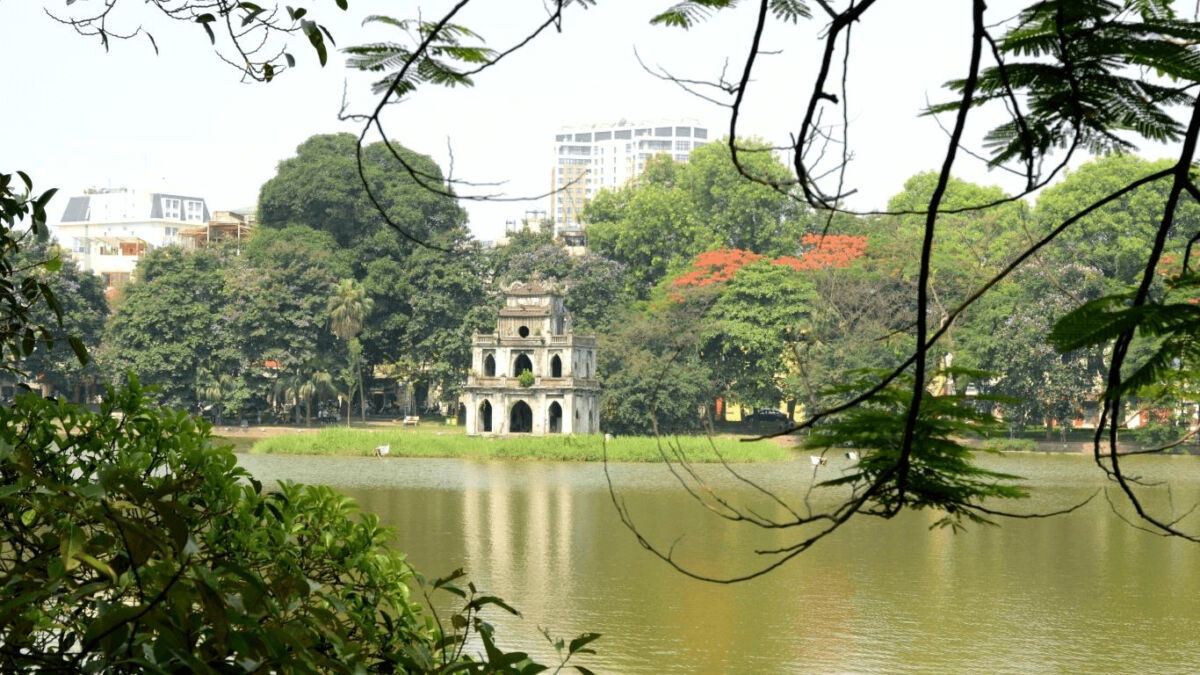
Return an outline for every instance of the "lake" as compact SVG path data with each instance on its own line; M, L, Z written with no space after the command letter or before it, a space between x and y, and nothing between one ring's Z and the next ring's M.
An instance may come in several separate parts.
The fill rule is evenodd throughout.
M1102 494L1074 513L1044 520L1006 520L998 527L973 525L965 532L929 528L937 514L911 511L888 521L858 515L841 530L767 576L746 583L720 585L688 579L643 549L619 520L600 464L239 455L239 462L264 482L285 479L336 486L398 530L398 545L430 579L462 566L475 583L520 608L524 617L491 616L502 645L548 658L553 653L537 630L540 625L565 638L586 631L600 632L597 654L579 662L601 673L818 672L1197 672L1200 661L1200 545L1151 535L1122 522ZM752 550L791 543L797 534L720 521L698 506L663 465L612 465L612 481L646 538L666 548L676 541L676 557L704 574L744 573L763 561ZM1034 496L1005 507L1022 512L1057 510L1083 500L1106 483L1089 456L1011 454L979 458L987 467L1021 475ZM1200 496L1200 457L1132 457L1124 463L1147 481L1170 479L1170 487L1147 488L1148 502L1161 515L1181 516ZM741 465L738 470L801 507L813 470L805 456L801 462ZM700 468L729 499L764 513L778 513L762 495L711 465ZM818 470L818 479L834 477L848 465L839 457ZM1200 531L1200 512L1181 521Z

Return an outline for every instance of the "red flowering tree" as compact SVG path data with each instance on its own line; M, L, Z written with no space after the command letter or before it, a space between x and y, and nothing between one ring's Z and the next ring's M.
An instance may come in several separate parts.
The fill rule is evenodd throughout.
M867 240L865 236L826 234L805 234L800 241L806 249L801 257L781 256L772 261L774 265L787 265L798 271L817 269L845 268L866 253Z
M695 258L689 271L673 280L672 285L677 288L689 286L703 287L730 280L744 265L762 260L764 256L740 249L719 249L701 253Z

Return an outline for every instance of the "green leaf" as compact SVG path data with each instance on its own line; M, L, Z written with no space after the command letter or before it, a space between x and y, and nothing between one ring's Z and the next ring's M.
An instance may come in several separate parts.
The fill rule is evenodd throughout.
M87 365L90 360L87 349L83 342L77 336L68 336L68 341L77 359L81 365Z
M327 59L327 53L324 38L318 26L312 20L301 20L301 26L302 30L307 37L317 53L321 66L326 65Z
M569 642L568 653L573 654L579 652L581 648L601 637L601 635L597 633L584 633Z
M74 552L73 557L99 572L105 574L114 584L117 583L117 576L112 568L107 564L86 553L80 552Z

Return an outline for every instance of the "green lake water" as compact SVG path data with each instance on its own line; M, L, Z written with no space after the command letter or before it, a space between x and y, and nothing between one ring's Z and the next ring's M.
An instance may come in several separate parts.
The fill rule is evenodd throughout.
M1122 522L1102 494L1073 514L1049 519L1006 521L999 527L972 526L964 533L929 529L934 513L907 513L888 521L858 516L840 531L766 577L727 587L686 578L643 550L617 517L600 464L239 455L239 461L263 481L283 479L332 485L348 493L398 531L398 546L430 578L462 566L477 585L517 605L524 617L493 616L502 644L550 657L538 626L566 638L587 630L602 633L597 655L580 662L601 673L924 672L932 673L1080 672L1129 673L1200 672L1200 544L1153 536ZM721 575L747 571L760 562L752 550L790 544L799 534L718 521L693 502L663 465L611 466L614 485L647 538L666 547L676 540L676 558L702 572ZM978 460L989 467L1024 476L1033 496L1009 508L1025 512L1060 509L1082 500L1107 484L1088 456L1014 454ZM1146 488L1147 501L1158 515L1179 517L1200 498L1200 457L1146 457L1125 461L1144 481L1168 480L1171 487ZM738 471L801 506L813 470L805 457L801 462L739 466ZM760 494L714 467L700 468L724 496L763 513L780 513ZM837 476L846 463L838 458L819 470L818 478ZM1180 523L1200 532L1200 511Z

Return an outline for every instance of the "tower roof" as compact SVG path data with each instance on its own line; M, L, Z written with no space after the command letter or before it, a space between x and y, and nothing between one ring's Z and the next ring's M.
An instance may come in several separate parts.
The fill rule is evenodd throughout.
M505 294L511 296L546 296L548 295L559 296L565 295L565 291L556 283L550 280L544 280L535 274L528 282L516 281L509 284L505 289Z

